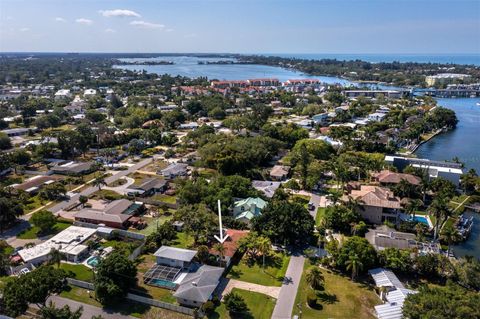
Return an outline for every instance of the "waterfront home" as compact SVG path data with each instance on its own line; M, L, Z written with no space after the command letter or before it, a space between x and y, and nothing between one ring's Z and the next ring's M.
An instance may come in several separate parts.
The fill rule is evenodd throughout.
M376 268L368 271L375 283L376 287L386 289L386 292L380 292L380 298L384 304L375 306L375 311L378 319L402 319L403 317L402 308L405 300L408 295L417 293L417 291L406 289L404 286L392 271L381 268Z
M403 180L413 185L419 185L421 182L421 178L418 177L410 174L392 172L388 170L382 170L381 172L375 173L372 174L372 178L376 181L385 186L389 186L398 184Z
M427 172L430 178L436 178L440 177L448 180L458 187L460 183L460 179L463 174L462 164L458 163L450 162L434 161L427 159L410 158L397 156L392 156L388 155L384 157L386 163L395 167L401 171L405 168L410 165L413 167L419 168Z
M351 197L359 202L359 206L356 211L365 219L370 222L376 224L382 224L386 221L393 223L397 223L401 209L402 209L400 199L393 194L393 192L386 188L375 186L361 185L359 190L352 189L349 195L343 197L344 201L348 201L348 198Z
M250 86L279 86L280 84L279 80L275 78L261 78L257 79L248 79L247 81Z
M277 181L281 181L287 178L290 171L290 167L289 166L279 165L275 165L271 170L269 175L272 179Z
M235 219L243 222L250 225L251 218L261 215L262 209L266 207L267 203L263 199L259 198L255 198L249 197L250 198L239 200L234 202L233 215Z
M406 92L398 90L346 90L342 92L344 96L351 99L356 98L361 96L371 98L377 98L381 96L392 99L399 99L403 97L403 96Z

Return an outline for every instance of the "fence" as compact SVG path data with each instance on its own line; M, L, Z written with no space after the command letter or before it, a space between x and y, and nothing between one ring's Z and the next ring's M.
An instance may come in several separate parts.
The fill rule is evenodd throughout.
M142 250L145 244L145 241L143 241L141 245L134 250L128 257L128 259L132 261L136 259L142 252Z
M137 302L156 307L165 309L192 316L195 316L195 310L193 309L168 303L160 301L130 293L128 293L126 297L129 300ZM93 284L88 282L78 280L70 278L67 278L68 283L74 286L76 286L81 288L88 289L93 291L95 288ZM197 312L197 316L202 317L202 314Z

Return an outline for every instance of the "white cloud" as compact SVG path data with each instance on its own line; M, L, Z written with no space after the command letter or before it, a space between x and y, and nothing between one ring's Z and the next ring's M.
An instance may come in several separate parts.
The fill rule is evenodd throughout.
M130 25L141 28L150 29L161 29L165 27L163 24L159 24L147 22L145 21L138 20L130 22Z
M75 20L76 22L77 23L85 25L89 25L88 26L93 24L93 21L89 19L81 18L79 18Z
M103 31L106 33L116 33L116 30L109 28L108 28Z
M170 28L169 28L164 31L169 32L171 32L175 30L171 28Z
M56 17L54 20L57 22L66 22L66 19L65 19L61 17Z
M26 32L30 31L30 28L26 27L22 28L18 30L22 32Z
M141 17L141 15L134 11L123 9L116 9L114 10L100 10L99 13L100 13L105 17L137 17L137 18Z

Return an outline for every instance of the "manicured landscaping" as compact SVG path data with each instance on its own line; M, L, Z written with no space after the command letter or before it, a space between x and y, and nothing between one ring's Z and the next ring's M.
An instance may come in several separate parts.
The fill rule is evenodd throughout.
M263 319L267 319L271 318L275 304L276 300L275 299L264 294L259 293L235 288L231 291L241 296L245 301L249 310L248 313L241 316L237 316L231 317L223 302L221 305L215 309L215 312L207 316L210 319L227 319L242 318Z
M160 225L173 218L173 215L165 216L167 215L163 215L159 216L157 221L157 218L146 217L142 217L142 219L146 221L148 225L146 228L139 230L135 229L131 229L131 231L139 233L146 235L148 235L152 233L156 230L157 226L157 222L159 226Z
M317 211L316 220L316 225L319 226L321 222L325 215L326 210L327 209L323 207L319 207Z
M99 199L115 200L123 198L123 196L119 194L114 191L110 190L103 189L95 192L92 198Z
M302 313L301 318L307 319L314 318L327 318L338 319L349 318L366 319L375 318L372 311L375 305L381 304L380 300L371 287L362 282L352 282L349 277L338 274L328 270L321 270L325 280L324 289L317 291L318 302L318 309L314 309L309 307L306 302L307 296L312 289L307 283L305 277L305 270L312 264L307 260L304 267L304 270L294 305L300 305ZM296 306L293 311L293 315L298 315L300 308Z
M38 238L39 228L37 227L33 226L23 231L19 234L18 233L17 238L22 239L34 239ZM52 231L46 234L40 234L41 236L54 235L64 230L72 225L71 223L63 222L58 221L52 229Z
M279 253L267 258L265 268L263 270L261 257L254 261L249 261L245 255L238 263L233 265L228 273L227 277L230 278L253 283L268 286L281 286L284 277L289 263L290 257L280 253Z
M93 271L89 268L83 265L70 264L66 263L60 263L60 268L64 270L68 273L72 273L68 275L68 276L78 280L90 282L94 281L93 280Z

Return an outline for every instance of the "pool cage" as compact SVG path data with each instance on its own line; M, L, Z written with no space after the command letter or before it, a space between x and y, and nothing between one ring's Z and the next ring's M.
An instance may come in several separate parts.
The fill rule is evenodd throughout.
M180 273L182 269L181 267L174 267L156 264L143 275L144 283L153 286L175 290L177 285L174 282L177 277Z

